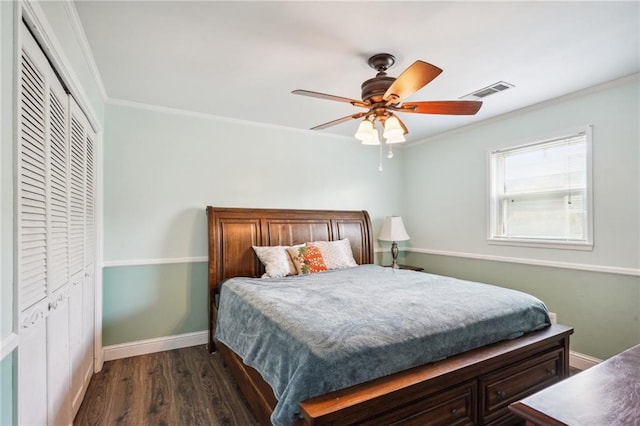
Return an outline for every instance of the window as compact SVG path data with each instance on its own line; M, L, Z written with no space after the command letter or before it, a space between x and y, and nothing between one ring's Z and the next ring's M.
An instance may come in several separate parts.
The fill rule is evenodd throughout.
M490 185L491 189L489 243L588 250L593 246L592 236L591 181L591 126L585 129L562 136L523 146L495 151L490 154Z

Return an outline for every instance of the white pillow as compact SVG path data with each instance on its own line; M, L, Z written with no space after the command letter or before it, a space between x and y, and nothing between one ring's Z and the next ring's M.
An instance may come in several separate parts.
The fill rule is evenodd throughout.
M313 245L319 248L321 252L326 265L327 269L342 269L357 266L357 263L353 257L351 246L349 240L345 238L337 241L318 241L307 243L307 245Z
M297 271L286 250L289 246L253 246L253 249L256 254L265 267L266 275L273 278L280 278L289 275L297 275Z

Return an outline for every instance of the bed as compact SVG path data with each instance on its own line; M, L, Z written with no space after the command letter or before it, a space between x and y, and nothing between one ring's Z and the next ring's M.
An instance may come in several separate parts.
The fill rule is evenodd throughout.
M554 325L546 328L471 349L463 348L463 353L443 353L432 361L385 373L381 376L359 378L354 385L329 390L298 401L297 408L300 413L295 422L299 424L456 424L509 424L518 422L507 409L510 403L561 380L568 375L569 335L574 331L569 327ZM221 320L221 330L227 330L234 317L225 304L219 305L221 295L227 302L235 285L249 285L269 291L278 291L256 279L241 280L235 277L261 277L265 269L254 253L252 246L289 246L311 241L335 241L348 239L354 259L359 266L345 273L354 274L358 269L377 274L405 274L407 279L430 280L430 275L412 271L394 271L374 266L371 224L367 211L347 211L217 208L209 206L207 210L209 239L209 350L219 352L260 424L287 424L290 418L284 423L280 412L285 400L281 387L275 384L269 371L262 369L262 373L247 364L260 368L246 353L241 356L233 337L235 331L219 334L225 343L214 338L217 324ZM378 363L363 358L362 371L376 370ZM330 275L340 276L340 270L321 274L326 288ZM321 365L327 375L343 363ZM385 300L383 288L376 288L374 296ZM391 360L403 350L388 352ZM238 322L248 321L240 318L240 307L237 312ZM353 359L339 358L346 364Z

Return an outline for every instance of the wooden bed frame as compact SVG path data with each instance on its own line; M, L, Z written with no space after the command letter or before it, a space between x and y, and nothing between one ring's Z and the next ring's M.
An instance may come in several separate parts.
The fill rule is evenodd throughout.
M508 405L567 377L569 372L569 338L573 328L555 325L544 330L530 333L517 339L501 342L418 367L303 401L300 405L303 418L298 423L309 425L390 424L439 425L496 425L513 424L519 421L508 409ZM252 246L292 245L312 241L349 238L357 264L374 263L372 228L367 211L349 211L219 208L208 206L209 286L209 352L218 350L257 419L263 425L271 425L270 416L277 401L271 388L256 370L243 364L241 358L220 342L214 341L219 285L225 279L238 276L260 277L265 271L252 250Z

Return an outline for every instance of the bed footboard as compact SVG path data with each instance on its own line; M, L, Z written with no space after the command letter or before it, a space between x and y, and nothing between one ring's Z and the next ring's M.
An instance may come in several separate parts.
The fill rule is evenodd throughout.
M423 424L428 419L431 425L459 425L468 424L491 425L517 424L520 420L508 411L508 405L568 377L569 373L569 338L574 328L554 324L549 329L530 333L517 339L497 343L432 363L310 399L300 403L302 415L301 424L309 425L394 424L398 423ZM217 345L226 364L257 419L263 425L271 425L269 418L277 402L270 387L255 370L244 365L236 354L218 341Z

